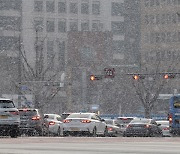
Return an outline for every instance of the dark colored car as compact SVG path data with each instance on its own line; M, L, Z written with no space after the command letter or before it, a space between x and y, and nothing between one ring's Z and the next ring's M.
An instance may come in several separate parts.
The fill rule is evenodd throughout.
M156 122L156 121L152 119L141 118L137 118L133 120L128 124L124 133L124 136L143 136L147 137L158 136L162 136L162 131L159 127L159 126Z
M47 127L44 121L44 117L42 113L37 109L27 108L24 109L19 109L20 119L20 135L24 134L30 136L39 135L37 136L42 136L47 134L48 130L48 125Z

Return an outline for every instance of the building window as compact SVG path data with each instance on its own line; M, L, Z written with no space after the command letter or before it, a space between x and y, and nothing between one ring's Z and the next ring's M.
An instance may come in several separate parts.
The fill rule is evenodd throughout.
M12 50L17 51L19 50L19 46L18 41L19 43L19 38L18 37L10 36L1 36L0 39L0 51L8 50Z
M86 22L82 22L81 25L81 31L89 31L89 22L88 21Z
M34 11L37 12L42 12L43 10L43 1L34 1Z
M100 2L98 1L94 2L93 1L92 8L92 14L97 15L101 14L100 13Z
M81 57L83 61L87 61L92 60L95 58L95 52L93 48L86 46L85 46L81 48Z
M58 23L58 32L64 33L65 31L66 33L66 20L60 20Z
M4 31L5 30L14 30L19 31L21 27L21 18L19 17L3 16L0 16L0 27L2 27Z
M112 33L115 35L123 34L124 30L124 23L122 22L117 21L113 21L112 23L111 21L111 25Z
M66 2L58 2L58 13L66 13Z
M48 32L54 32L55 30L55 24L54 20L48 20L46 26L47 33Z
M22 9L22 0L0 0L0 10L14 10L21 11Z
M89 14L89 3L82 3L81 6L81 13L84 14Z
M124 53L125 49L124 48L124 42L122 41L113 41L113 52L116 53Z
M52 13L56 12L55 11L55 2L53 1L47 1L46 4L46 11Z
M76 3L70 3L70 13L77 14L78 12L78 4Z
M34 21L34 26L35 30L37 30L41 32L43 31L44 24L43 23L43 18L35 18Z
M93 20L92 23L92 31L99 31L100 29L99 24L100 26L100 21L98 20Z
M78 22L76 21L70 21L70 31L78 31Z
M111 5L112 3L111 11L111 15L114 16L121 16L122 12L123 12L123 8L122 3L112 2Z

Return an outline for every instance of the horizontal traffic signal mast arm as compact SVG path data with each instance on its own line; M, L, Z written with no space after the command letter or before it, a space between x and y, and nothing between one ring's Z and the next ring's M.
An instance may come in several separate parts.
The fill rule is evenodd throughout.
M175 78L176 75L180 74L180 72L159 72L157 73L128 73L125 75L129 75L133 77L133 79L138 80L139 79L143 79L147 76L155 76L156 75L163 76L164 80L165 79Z

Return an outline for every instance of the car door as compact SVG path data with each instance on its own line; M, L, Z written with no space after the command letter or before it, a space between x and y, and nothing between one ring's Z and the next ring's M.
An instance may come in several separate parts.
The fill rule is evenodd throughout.
M95 117L97 121L96 126L97 124L96 128L97 126L97 130L98 134L104 134L104 132L106 125L104 121L97 115L95 115Z
M155 132L153 133L159 135L160 133L160 127L159 129L157 122L156 124L155 120L152 120L151 123L152 127L152 131Z

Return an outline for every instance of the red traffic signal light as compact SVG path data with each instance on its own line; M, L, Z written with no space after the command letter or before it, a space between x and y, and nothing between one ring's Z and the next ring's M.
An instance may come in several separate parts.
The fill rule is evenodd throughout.
M133 79L136 80L138 80L140 78L139 75L133 75Z
M165 79L175 78L175 74L166 74L163 76L164 78Z
M144 75L134 74L133 77L134 80L144 79L146 77Z
M90 80L93 80L91 81L95 80L95 76L93 75L91 75L90 78Z
M97 80L101 80L102 79L102 75L90 75L90 80L92 81Z

